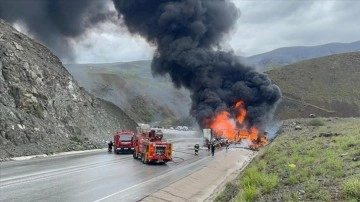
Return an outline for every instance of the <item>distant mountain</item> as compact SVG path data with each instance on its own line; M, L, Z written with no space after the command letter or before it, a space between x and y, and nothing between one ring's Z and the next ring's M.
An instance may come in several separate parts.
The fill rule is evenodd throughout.
M280 87L283 95L281 104L278 111L278 117L285 119L301 117L308 117L310 113L319 116L330 117L343 117L360 116L360 52L354 53L346 53L333 55L304 61L285 66L268 71L267 73L274 83Z
M269 70L273 68L282 66L305 60L326 56L335 54L351 52L356 52L360 51L360 41L349 43L331 43L323 45L315 46L309 46L287 47L276 49L272 51L256 55L249 57L242 58L243 62L247 64L256 67L260 71L265 71Z

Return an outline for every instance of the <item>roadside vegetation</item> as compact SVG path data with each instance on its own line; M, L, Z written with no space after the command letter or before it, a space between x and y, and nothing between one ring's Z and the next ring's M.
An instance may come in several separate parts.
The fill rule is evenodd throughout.
M360 201L360 119L350 118L343 119L337 118L318 118L312 119L288 120L284 122L281 134L272 142L260 151L257 156L237 179L227 184L224 190L214 201L287 201L291 202L302 201L351 201L355 202ZM294 125L301 125L303 130L294 130Z

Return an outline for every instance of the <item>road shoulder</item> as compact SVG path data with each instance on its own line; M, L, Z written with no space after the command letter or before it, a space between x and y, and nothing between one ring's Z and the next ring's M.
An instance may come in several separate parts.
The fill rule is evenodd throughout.
M227 151L224 150L216 152L214 157L208 157L210 162L203 168L180 180L163 189L160 190L147 197L142 200L144 202L175 201L213 201L217 195L224 187L227 182L235 178L251 161L258 152L240 148L232 148Z

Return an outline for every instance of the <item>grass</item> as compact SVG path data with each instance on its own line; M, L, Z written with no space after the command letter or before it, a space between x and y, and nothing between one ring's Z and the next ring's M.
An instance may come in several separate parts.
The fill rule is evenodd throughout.
M233 182L231 182L226 184L225 189L228 191L225 193L223 193L218 196L219 200L224 201L228 201L235 197L239 191L239 186Z
M271 144L261 150L256 157L245 170L232 184L239 186L236 188L232 187L232 190L238 190L236 196L227 196L228 189L226 188L214 201L274 201L278 200L283 201L360 201L360 161L351 160L356 156L360 156L360 140L359 136L360 128L360 119L349 118L347 119L338 119L334 118L329 121L324 119L319 118L315 123L323 123L323 125L315 124L317 127L312 124L308 124L310 119L302 119L300 124L305 125L302 130L295 131L290 125L291 121L284 123L284 132L277 137ZM331 133L339 135L333 135L328 137L320 136L321 133ZM233 191L231 195L235 195Z
M312 126L321 126L325 125L323 121L317 118L318 119L313 119L309 121L308 121L307 125Z
M359 200L360 198L360 174L356 175L358 176L354 176L346 180L343 184L343 191L342 189L343 194L344 196L345 194L346 198L353 200Z

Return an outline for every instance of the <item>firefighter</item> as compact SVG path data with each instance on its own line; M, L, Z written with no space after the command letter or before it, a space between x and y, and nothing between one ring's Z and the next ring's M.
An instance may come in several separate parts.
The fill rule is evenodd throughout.
M215 148L215 143L213 141L211 145L211 150L212 156L214 156Z
M113 142L111 140L108 144L108 151L111 152L112 152Z
M211 145L210 141L208 141L207 145L208 151L210 151Z
M199 144L195 144L194 147L196 157L197 156L199 151Z

